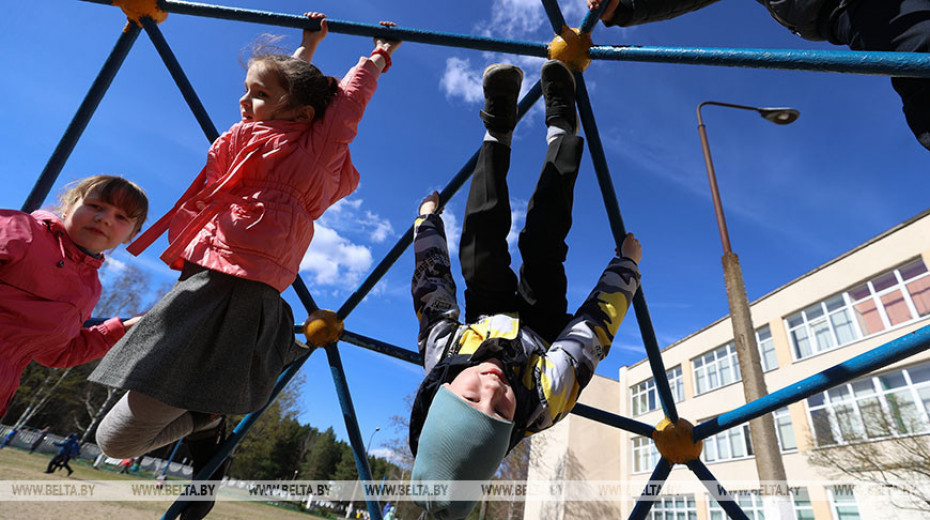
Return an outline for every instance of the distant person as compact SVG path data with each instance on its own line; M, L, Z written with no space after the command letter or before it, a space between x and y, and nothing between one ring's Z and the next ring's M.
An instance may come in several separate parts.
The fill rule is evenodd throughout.
M267 403L275 382L284 367L305 352L295 342L293 312L280 294L294 282L302 259L314 234L314 222L330 206L355 191L360 176L351 160L349 148L368 103L400 42L376 36L370 57L362 57L342 80L323 75L310 61L329 29L322 13L307 13L308 17L320 20L320 30L303 32L302 45L290 56L268 53L266 48L252 55L245 78L245 92L238 102L242 118L211 145L204 169L173 209L128 248L136 255L167 229L169 246L160 258L182 274L174 287L107 356L90 376L91 381L129 390L103 419L95 435L100 448L111 457L134 457L187 436L195 474L205 467L225 436L223 415L255 412ZM181 517L188 520L205 516L214 503L200 500L187 507ZM210 478L221 479L225 464Z
M42 443L44 441L50 430L50 426L47 426L37 433L38 435L31 445L30 448L30 453L34 453L34 452Z
M97 271L104 262L104 252L129 241L138 232L146 218L148 203L145 193L136 184L119 177L100 175L76 181L58 198L60 215L40 210L30 214L13 210L0 210L0 417L6 412L19 385L21 373L32 360L52 368L67 368L101 358L138 319L112 318L97 326L82 328L102 293Z
M135 461L135 458L125 458L120 461L120 465L121 469L119 473L122 474L128 474Z
M54 442L54 446L59 446L59 451L48 464L45 473L50 474L63 468L67 470L69 478L73 474L73 470L68 463L71 458L80 456L80 445L79 436L75 433L71 433L65 440L58 442Z
M930 0L757 0L765 5L774 19L797 35L809 40L826 40L836 45L844 45L853 50L862 51L930 52ZM605 25L625 27L669 19L701 8L718 0L607 0L607 5L601 17ZM904 112L908 125L921 145L930 150L930 78L891 77L891 83L902 99ZM586 0L590 10L598 7L606 0Z
M629 233L591 292L573 316L566 313L565 241L572 222L573 191L583 150L583 139L577 135L574 74L561 62L549 60L541 68L548 146L543 169L527 208L525 224L518 241L523 261L519 279L511 269L507 238L512 223L507 178L510 162L510 142L517 115L517 100L523 77L522 70L507 64L491 65L484 72L485 110L480 113L487 131L480 151L467 200L459 253L465 284L465 324L461 323L443 223L438 214L439 196L435 192L422 201L415 224L415 269L412 284L414 305L419 322L418 348L427 373L416 394L410 421L409 442L415 458L411 479L416 482L434 481L449 482L451 495L457 491L456 481L488 481L495 474L506 453L527 436L551 427L571 411L581 391L593 377L597 364L607 355L614 337L639 285L640 243ZM418 500L428 513L439 519L464 519L474 507L475 501L452 501L446 496Z

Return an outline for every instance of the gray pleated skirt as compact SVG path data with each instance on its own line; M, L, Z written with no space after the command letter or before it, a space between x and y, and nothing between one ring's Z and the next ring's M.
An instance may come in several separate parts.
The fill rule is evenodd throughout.
M274 384L282 369L306 351L295 343L293 312L277 291L268 285L187 264L178 282L106 355L88 379L105 385L137 391L175 407L207 413L238 414L256 411L267 402Z

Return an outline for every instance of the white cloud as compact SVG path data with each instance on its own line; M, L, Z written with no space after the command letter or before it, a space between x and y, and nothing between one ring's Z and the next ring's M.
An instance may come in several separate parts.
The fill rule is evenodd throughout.
M524 221L526 216L527 202L525 201L511 199L511 227L508 233L507 240L509 250L513 250L516 246L520 231L522 230Z
M440 85L447 98L460 98L469 103L475 103L483 100L483 91L481 81L483 69L473 69L468 59L462 59L455 57L451 57L446 60L446 69L440 81Z
M328 209L321 217L318 222L327 227L340 233L361 236L365 236L371 243L381 243L395 235L394 229L391 223L367 209L362 212L363 199L342 199Z
M461 227L454 212L454 210L449 203L445 207L441 217L444 223L450 256L454 256L458 254L458 249L461 236Z
M370 249L364 246L353 243L333 230L323 225L318 221L315 226L315 232L311 244L300 265L300 272L309 272L311 277L310 281L312 285L335 286L348 288L356 285L364 274L368 272L372 264L372 255Z
M354 289L372 267L373 261L371 249L367 244L381 243L396 235L393 226L390 222L369 210L361 208L365 205L363 199L342 199L332 206L316 221L314 237L308 250L301 262L300 269L308 283L318 289L324 287L330 289L334 296L347 289Z
M489 23L483 21L481 33L486 36L500 37L509 39L522 38L537 31L543 27L549 27L549 23L541 3L537 0L495 0L492 5L491 19Z
M127 266L126 263L111 256L106 256L105 265L108 270L113 273L119 273L125 270Z

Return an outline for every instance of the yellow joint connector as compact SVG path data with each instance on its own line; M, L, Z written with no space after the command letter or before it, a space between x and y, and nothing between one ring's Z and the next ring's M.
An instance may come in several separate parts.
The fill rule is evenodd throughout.
M166 20L168 13L159 9L157 0L112 0L112 5L120 7L130 21L141 27L141 18L146 17L151 18L159 24Z
M339 319L337 315L334 311L323 309L319 309L312 312L304 324L303 328L303 332L306 337L308 344L314 347L323 347L338 340L342 335L344 328L343 321Z
M571 28L564 26L561 34L555 37L549 45L548 50L548 55L549 59L555 59L561 61L567 65L571 70L581 72L589 66L591 62L588 51L593 44L589 33L582 33L579 28Z
M703 441L693 442L692 437L693 425L680 417L676 423L672 423L666 418L659 422L652 437L660 454L668 461L674 464L683 464L699 458L703 448Z

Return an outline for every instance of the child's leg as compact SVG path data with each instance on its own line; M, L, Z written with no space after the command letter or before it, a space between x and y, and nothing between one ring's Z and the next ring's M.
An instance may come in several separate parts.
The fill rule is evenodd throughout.
M519 238L519 245L523 261L520 271L519 293L521 319L549 343L553 342L572 316L566 314L567 306L566 294L567 286L564 264L568 248L565 241L572 223L573 190L584 145L583 138L567 134L555 140L548 146L546 160L539 181L527 209L526 222Z
M566 297L567 283L563 264L568 250L565 240L572 224L573 190L583 152L583 139L575 135L576 117L574 99L574 80L570 71L560 62L550 61L543 65L541 78L546 105L547 139L549 143L545 163L536 188L528 206L525 226L520 235L519 244L523 261L520 272L519 294L521 319L549 343L553 342L572 316L566 314L567 302Z
M510 159L510 148L497 142L485 141L480 151L477 165L471 181L461 239L459 255L466 287L464 293L465 299L466 323L476 322L479 316L516 311L515 298L517 279L510 267L510 258L506 238L511 228L511 211L506 177Z
M506 179L510 161L509 139L516 121L517 98L522 80L522 71L510 65L498 64L486 68L483 84L486 102L482 117L488 130L478 160L471 184L463 227L459 254L466 286L465 293L466 322L474 322L482 315L510 312L515 312L516 277L510 267L510 257L506 240L511 224L509 197Z
M207 414L201 414L170 406L143 394L133 391L128 391L102 420L96 434L96 440L103 452L114 458L126 458L139 456L155 448L169 444L193 432L213 425L217 420L211 420Z

